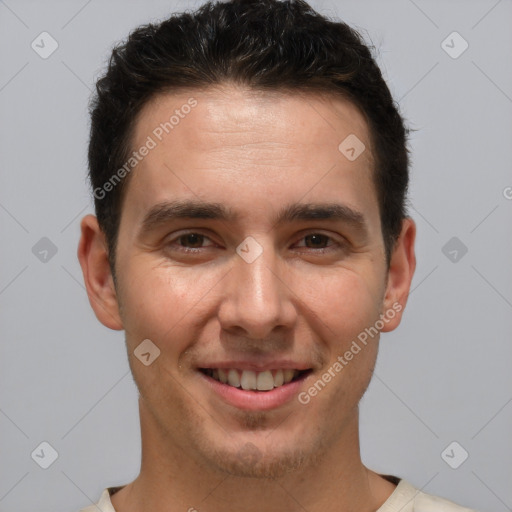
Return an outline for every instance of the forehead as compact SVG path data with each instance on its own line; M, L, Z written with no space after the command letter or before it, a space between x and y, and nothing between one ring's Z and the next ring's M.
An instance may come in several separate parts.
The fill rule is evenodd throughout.
M350 133L355 133L369 148L370 140L367 123L359 109L346 98L326 93L284 90L280 91L264 91L231 84L225 84L201 90L186 90L170 94L159 94L144 106L137 117L133 140L135 147L151 133L160 145L168 145L175 139L188 142L198 150L225 150L227 142L239 142L238 151L251 150L248 146L241 146L245 139L248 144L260 144L263 151L265 143L301 146L306 147L312 145L337 149L339 143ZM362 156L370 164L372 152L368 151Z
M331 201L344 195L347 203L370 198L377 202L372 179L373 160L368 125L358 108L346 99L325 94L282 91L260 91L233 85L226 85L203 90L189 90L156 96L139 112L131 144L134 151L150 144L151 148L133 171L127 193L135 215L141 216L153 205L170 199L176 195L207 199L237 205L243 207L250 200L252 208L268 208L273 201L279 206L306 197L317 201L329 193ZM364 149L358 158L351 161L339 149L346 139L353 142L353 136Z

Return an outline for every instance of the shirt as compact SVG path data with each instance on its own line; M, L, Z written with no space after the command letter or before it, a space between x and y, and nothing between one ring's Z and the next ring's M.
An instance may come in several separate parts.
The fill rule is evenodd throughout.
M446 499L428 494L419 490L407 481L390 475L381 475L398 486L376 512L476 512L476 511L456 504ZM122 487L112 487L104 489L98 502L94 505L84 508L79 512L116 512L111 501L110 496L122 488Z

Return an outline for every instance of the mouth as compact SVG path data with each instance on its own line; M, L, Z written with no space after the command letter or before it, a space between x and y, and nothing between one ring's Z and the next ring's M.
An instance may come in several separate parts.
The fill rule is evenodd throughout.
M302 388L306 385L305 380L313 373L313 369L267 368L257 371L253 369L227 368L208 368L202 367L197 369L197 373L215 398L236 409L248 411L273 411L285 406L291 406L293 402L299 403L296 399Z
M301 370L293 369L276 369L260 371L244 370L233 368L199 368L199 371L208 377L224 385L247 391L268 392L305 379L312 371L312 369Z

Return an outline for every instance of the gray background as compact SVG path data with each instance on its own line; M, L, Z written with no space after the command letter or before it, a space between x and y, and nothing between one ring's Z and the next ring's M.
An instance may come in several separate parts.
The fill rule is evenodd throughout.
M452 1L354 1L326 0L311 3L324 14L336 16L362 30L378 49L380 65L414 132L411 139L412 154L411 214L418 224L418 264L404 321L397 331L383 335L375 376L361 407L362 460L374 470L404 477L423 490L484 510L501 512L512 508L511 375L512 279L511 190L512 135L512 4L510 0ZM0 423L1 434L0 512L72 512L97 500L103 487L130 482L138 474L140 453L136 389L128 369L123 333L110 331L97 321L87 299L76 254L81 216L93 211L86 182L87 102L95 79L103 68L112 46L137 25L163 18L172 11L195 7L200 2L66 1L0 1L0 219L2 231L0 277L1 366ZM43 440L51 444L60 456L47 470L41 468L30 456ZM30 46L42 31L48 31L60 46L48 59L42 59ZM456 59L447 54L440 43L455 30L469 43L469 48ZM58 252L43 262L32 250L43 236L51 240ZM453 440L460 444L447 452L452 465L461 461L465 449L470 457L455 470L440 455ZM453 236L459 246L442 249ZM456 52L461 43L448 40ZM469 250L461 258L461 243Z

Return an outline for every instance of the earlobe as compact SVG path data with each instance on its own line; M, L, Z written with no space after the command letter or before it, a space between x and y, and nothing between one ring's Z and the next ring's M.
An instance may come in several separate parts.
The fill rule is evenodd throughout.
M104 234L99 227L97 219L94 215L86 215L81 222L81 235L77 253L83 273L84 281L90 303L99 321L108 328L115 330L122 330L123 326L119 313L119 307L108 258L106 243Z
M387 321L381 332L386 332L394 330L400 323L407 301L414 272L416 267L415 245L416 226L414 221L409 216L403 220L401 234L395 245L391 258L388 279L384 301L382 314L386 316Z

